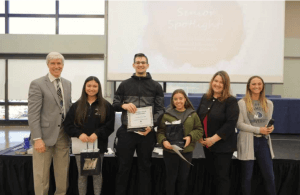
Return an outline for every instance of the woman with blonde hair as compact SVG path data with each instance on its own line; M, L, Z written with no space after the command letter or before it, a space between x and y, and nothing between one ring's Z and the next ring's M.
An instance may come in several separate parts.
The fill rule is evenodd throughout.
M202 122L204 130L204 136L199 141L203 146L204 151L207 163L207 168L214 177L213 188L217 191L211 194L222 195L228 195L230 190L230 180L229 173L233 152L236 151L236 146L237 140L235 130L236 123L239 115L239 110L236 98L231 95L230 90L230 79L228 75L225 71L219 71L212 77L208 91L202 98L199 106L197 112Z
M251 195L251 181L253 170L254 160L256 160L259 166L263 176L266 190L268 195L275 195L276 193L272 159L274 155L271 142L270 133L274 130L274 126L266 127L272 117L273 111L273 103L265 97L265 85L263 79L258 76L253 76L247 81L246 96L238 102L240 110L239 118L237 123L237 127L240 131L238 135L238 141L237 145L238 149L237 158L241 161L242 181L242 191L243 195Z

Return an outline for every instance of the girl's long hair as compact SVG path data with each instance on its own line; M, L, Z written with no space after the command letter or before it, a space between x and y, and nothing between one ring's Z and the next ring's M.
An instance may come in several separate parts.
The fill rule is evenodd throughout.
M247 111L251 113L253 113L253 109L252 98L252 93L250 89L250 85L252 80L255 78L257 78L261 80L263 84L263 88L261 92L260 93L259 100L262 108L266 113L268 112L267 99L265 96L265 84L263 80L260 76L253 76L251 77L250 77L247 83L246 90L246 94L244 98L243 98L246 103Z
M106 117L106 111L105 100L102 95L102 90L100 82L98 78L93 76L91 76L87 78L84 83L81 96L79 100L78 99L78 103L75 115L75 123L82 126L86 120L86 118L88 107L87 99L88 95L86 93L86 83L93 80L97 83L98 83L98 93L96 94L98 103L97 109L96 113L97 111L100 115L99 116L102 124L105 121Z

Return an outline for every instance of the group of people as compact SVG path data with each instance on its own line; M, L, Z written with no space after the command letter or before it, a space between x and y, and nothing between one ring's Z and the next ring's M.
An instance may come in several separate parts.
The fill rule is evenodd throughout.
M34 146L33 155L33 166L35 194L44 195L48 194L50 167L52 158L56 185L56 195L62 195L67 193L68 184L69 154L70 137L77 137L83 142L89 142L93 143L97 140L101 160L107 150L108 138L114 130L115 112L122 111L122 124L116 134L117 139L116 148L118 163L115 190L115 195L126 195L127 191L134 151L137 155L139 176L138 195L151 195L151 162L152 152L156 143L162 144L163 150L163 157L166 169L166 195L184 195L187 189L190 164L182 160L173 150L173 146L166 135L167 124L180 121L182 126L184 145L180 153L191 163L195 147L198 142L203 145L208 170L214 179L215 195L229 195L230 185L230 166L233 153L237 150L237 158L241 161L242 189L243 195L251 194L251 180L254 162L256 160L264 177L266 191L271 195L276 194L272 160L274 156L271 142L270 133L274 130L274 126L266 127L272 117L273 109L273 103L265 97L264 80L258 76L253 76L248 80L245 97L239 101L230 94L230 79L226 71L218 71L211 79L208 92L203 96L197 110L195 110L184 90L178 89L173 92L171 99L171 104L165 111L164 104L164 94L161 85L152 79L151 75L147 71L149 64L147 56L141 53L135 54L133 65L135 72L132 77L122 82L116 91L112 105L103 98L100 81L97 77L91 76L86 79L83 86L81 97L72 105L71 98L71 82L61 77L61 73L64 67L64 58L59 52L50 52L45 59L50 72L46 75L31 82L29 90L28 103L28 120L31 132L31 140ZM135 113L137 108L152 106L153 125L128 131L128 113ZM80 155L75 155L79 173L78 178L78 190L80 195L85 195L87 190L87 176L80 176ZM94 194L101 195L102 177L101 173L93 176Z

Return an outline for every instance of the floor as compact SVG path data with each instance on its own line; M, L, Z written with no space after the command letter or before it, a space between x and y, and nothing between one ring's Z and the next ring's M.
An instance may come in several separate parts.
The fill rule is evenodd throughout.
M0 126L0 150L3 150L7 148L12 147L21 143L24 141L24 137L29 137L30 133L29 127L27 126Z

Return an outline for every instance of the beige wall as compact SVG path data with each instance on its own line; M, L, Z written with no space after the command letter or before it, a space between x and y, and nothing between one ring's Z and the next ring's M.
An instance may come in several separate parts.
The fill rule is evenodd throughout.
M287 1L285 11L286 9L285 16L285 37L288 38L296 38L300 39L300 17L300 2L298 1Z
M300 58L296 59L290 58L285 58L284 63L284 84L278 85L273 85L273 94L279 94L283 96L281 97L292 98L300 98L300 75L299 77L300 69Z
M106 43L105 36L88 35L18 35L2 34L0 37L0 53L25 53L32 54L30 53L41 54L48 53L52 51L56 51L65 54L101 54L105 53Z
M285 57L284 62L284 75L283 84L277 85L273 85L272 90L272 94L279 94L283 97L292 98L300 98L300 75L299 77L300 69L300 12L300 1L286 1L285 25L285 44L284 53Z

